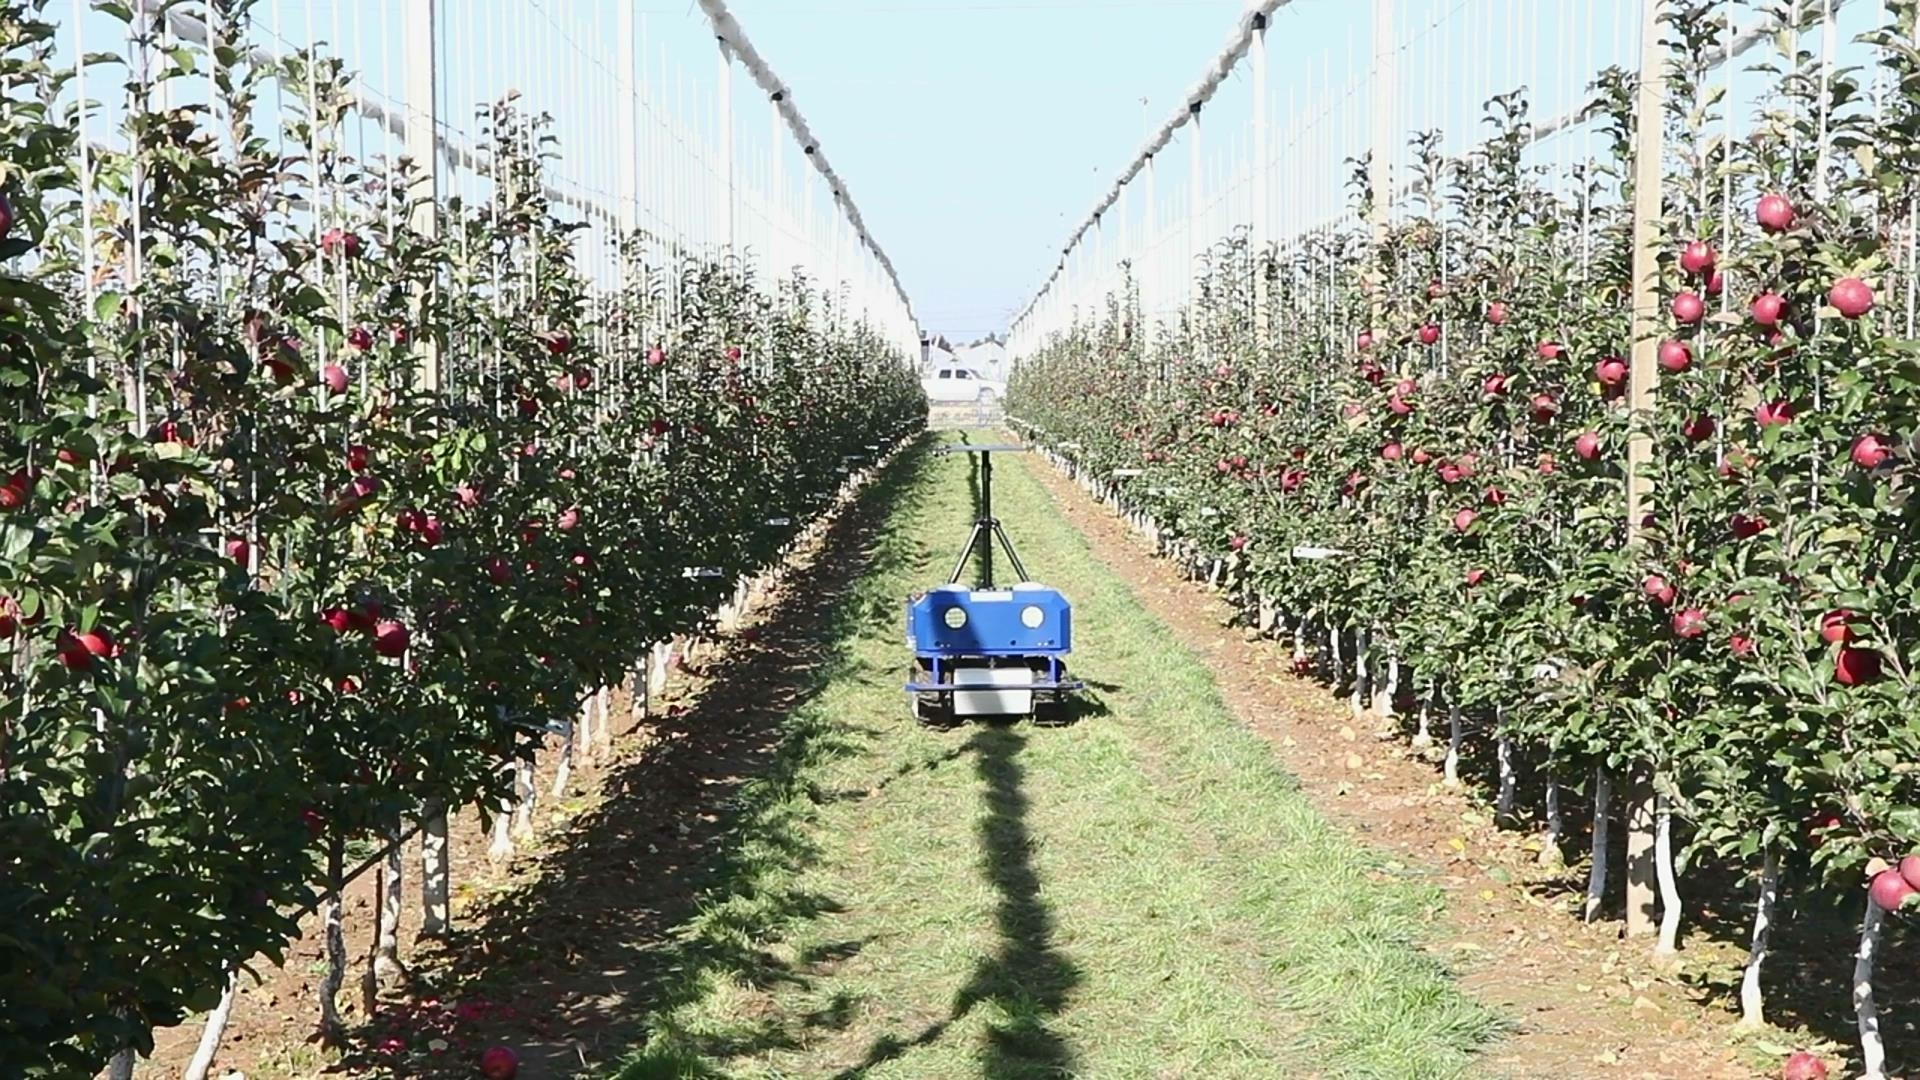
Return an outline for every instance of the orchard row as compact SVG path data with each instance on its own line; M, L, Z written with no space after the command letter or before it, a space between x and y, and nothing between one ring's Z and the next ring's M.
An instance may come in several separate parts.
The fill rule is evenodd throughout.
M1775 81L1747 138L1725 141L1713 56L1730 4L1668 4L1664 183L1652 376L1633 386L1633 76L1611 69L1595 80L1592 121L1612 137L1613 155L1575 170L1569 195L1526 162L1527 106L1517 93L1490 102L1491 138L1458 161L1441 158L1433 132L1412 139L1423 183L1379 238L1359 229L1324 228L1268 252L1227 240L1204 269L1199 301L1156 338L1127 294L1017 366L1011 409L1185 558L1206 567L1305 647L1324 643L1388 718L1398 697L1419 702L1423 743L1430 713L1452 717L1448 779L1456 778L1461 725L1486 724L1497 759L1497 809L1513 825L1521 769L1546 790L1541 828L1562 842L1561 791L1580 788L1596 805L1590 919L1608 882L1606 822L1618 787L1655 793L1662 950L1674 949L1683 906L1675 868L1704 862L1751 872L1759 910L1744 1008L1760 1019L1759 974L1781 876L1853 891L1867 912L1866 974L1882 917L1914 892L1893 864L1920 845L1914 716L1920 657L1920 523L1911 504L1920 420L1920 343L1914 330L1913 169L1920 157L1920 97L1912 0L1888 4L1890 25L1864 39L1880 68L1830 71L1801 42L1817 42L1815 4L1759 67ZM1880 1061L1869 993L1862 1022L1869 1070Z
M620 236L619 288L592 287L578 260L585 223L548 204L543 123L503 102L484 110L491 194L420 206L410 163L354 160L341 133L349 82L337 62L308 53L271 63L223 49L212 107L133 108L115 146L78 147L75 124L52 105L68 81L37 3L0 2L0 140L12 149L0 173L0 401L0 923L0 1056L10 1075L82 1075L218 999L236 965L281 952L303 910L334 908L349 854L450 807L508 799L512 774L600 688L622 684L657 642L700 632L742 579L768 569L860 470L919 429L926 408L908 363L804 281L748 281L724 255L662 264L650 237ZM263 87L274 78L301 90L283 132L254 128ZM155 82L209 67L209 56L187 47L156 55ZM338 957L322 1002L323 1034L337 1038Z

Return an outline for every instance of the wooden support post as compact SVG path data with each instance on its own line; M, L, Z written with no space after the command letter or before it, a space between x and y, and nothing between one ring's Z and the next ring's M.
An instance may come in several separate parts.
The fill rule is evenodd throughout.
M1632 258L1632 346L1628 404L1636 418L1647 418L1655 407L1659 371L1657 361L1660 307L1658 265L1664 172L1663 113L1667 59L1661 32L1666 0L1642 0L1642 45L1634 140ZM1627 823L1628 835L1625 917L1628 936L1652 935L1658 928L1655 918L1655 808L1652 775L1643 769L1636 773L1628 793ZM1642 429L1629 439L1626 509L1626 532L1628 545L1641 543L1641 522L1651 491L1652 440Z

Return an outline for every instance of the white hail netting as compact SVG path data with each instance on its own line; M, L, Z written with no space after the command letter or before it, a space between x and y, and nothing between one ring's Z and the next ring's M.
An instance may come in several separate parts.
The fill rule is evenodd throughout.
M762 90L772 99L813 166L825 179L860 241L880 265L911 319L912 308L890 259L869 233L859 209L820 148L805 118L795 106L791 90L781 81L754 46L724 0L699 0L699 5L713 25L716 35L746 67Z
M1067 255L1097 223L1102 214L1120 200L1124 188L1145 168L1147 162L1170 143L1177 131L1192 120L1197 107L1204 107L1249 50L1257 27L1265 25L1272 13L1293 0L1248 0L1246 8L1238 18L1221 52L1214 57L1197 83L1181 100L1180 106L1148 139L1146 143L1068 239L1062 250L1062 261L1036 295L1035 300L1058 278ZM1032 300L1014 321L1018 323L1033 306Z

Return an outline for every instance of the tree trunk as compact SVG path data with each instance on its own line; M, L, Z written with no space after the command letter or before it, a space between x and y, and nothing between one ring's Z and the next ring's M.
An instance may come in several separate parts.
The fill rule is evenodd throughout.
M562 739L559 762L550 792L554 798L561 798L566 794L571 777L572 766L576 750L576 723L572 718L562 722Z
M1449 693L1448 710L1449 742L1443 770L1443 782L1446 787L1456 788L1461 786L1459 768L1461 756L1462 726L1461 710L1458 701Z
M1773 918L1779 883L1779 867L1777 857L1770 851L1765 857L1758 884L1756 909L1752 932L1749 957L1743 976L1740 995L1742 1012L1741 1025L1751 1027L1764 1026L1764 1001L1761 981L1762 967L1769 949Z
M1419 750L1424 750L1432 746L1433 742L1430 728L1431 696L1431 691L1427 696L1422 698L1419 704L1418 727L1416 732L1411 741L1412 748Z
M1852 994L1864 1068L1861 1080L1885 1080L1885 1050L1880 1031L1872 983L1875 964L1880 943L1884 914L1880 906L1869 897L1866 904L1853 975Z
M381 902L377 908L378 923L372 969L376 987L381 983L406 981L407 973L398 956L398 931L404 900L404 883L403 844L395 843L389 850L377 885Z
M1560 787L1555 776L1549 772L1546 780L1545 803L1546 830L1542 840L1542 848L1539 859L1540 865L1556 867L1562 864L1563 858L1561 848L1564 831Z
M1497 820L1504 824L1513 821L1516 796L1517 776L1513 761L1512 740L1504 734L1499 734L1496 743L1496 755L1498 771L1498 783L1495 808ZM1496 705L1495 714L1496 731L1503 726L1503 708Z
M431 802L425 806L422 830L422 923L419 936L425 939L444 939L449 933L450 862L449 857L447 812L443 804Z
M1672 838L1672 817L1669 801L1663 797L1656 798L1655 866L1661 902L1661 917L1656 953L1671 954L1677 951L1677 937L1682 911L1674 865Z
M182 1075L182 1080L205 1080L216 1056L237 995L239 972L237 967L229 973L225 989L219 1003L207 1018L200 1041L193 1056Z
M1595 767L1593 778L1593 819L1591 861L1583 921L1591 923L1597 919L1605 893L1610 859L1609 835L1610 827L1611 777L1604 767Z
M1355 652L1353 670L1353 682L1349 697L1350 714L1357 718L1365 712L1370 678L1371 654L1371 638L1367 627L1361 626L1354 630Z
M346 978L348 958L343 925L342 883L344 876L344 838L336 833L331 837L328 858L327 886L320 913L324 929L323 934L326 968L319 990L319 1033L322 1043L329 1046L345 1045L345 1029L338 1010L337 996Z

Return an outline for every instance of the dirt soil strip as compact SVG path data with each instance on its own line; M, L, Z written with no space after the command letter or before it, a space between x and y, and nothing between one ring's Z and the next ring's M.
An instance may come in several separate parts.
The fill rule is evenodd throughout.
M488 861L489 833L471 807L449 819L453 936L444 943L419 941L421 858L417 838L404 848L405 896L398 937L409 984L383 989L374 1017L360 1010L360 982L372 942L377 873L369 871L343 893L350 972L338 1000L350 1030L347 1052L323 1051L316 1043L318 986L325 970L321 921L310 915L279 966L257 959L238 996L211 1077L242 1073L250 1080L305 1080L321 1077L475 1077L480 1051L496 1043L516 1047L523 1058L518 1080L573 1076L592 1063L603 1064L638 1039L644 1010L623 1007L660 975L635 959L667 939L697 898L730 795L779 748L778 718L812 659L813 629L859 570L862 545L887 511L886 478L911 471L915 451L908 450L803 546L723 648L709 644L677 668L647 717L638 718L628 689L617 689L610 704L612 757L575 757L567 792L553 796L559 742L552 738L536 765L536 835L516 840L516 854L503 865ZM155 1053L136 1066L136 1080L178 1077L196 1050L203 1024L197 1019L155 1034ZM610 958L605 944L618 940L623 955Z
M1246 726L1266 740L1321 810L1377 848L1431 869L1447 900L1441 950L1467 988L1511 1019L1511 1034L1483 1054L1488 1071L1517 1078L1556 1077L1741 1078L1757 1076L1731 1042L1728 1017L1697 1005L1685 988L1659 977L1646 960L1646 946L1620 942L1618 923L1581 924L1568 911L1571 880L1547 882L1537 864L1539 845L1524 834L1498 829L1484 804L1468 792L1444 788L1434 768L1399 741L1379 738L1372 717L1357 719L1322 686L1292 674L1286 649L1231 623L1234 613L1221 594L1186 579L1141 536L1070 480L1038 459L1023 464L1042 480L1066 522L1084 534L1099 557L1131 584L1140 603L1174 629L1210 666L1222 694Z

